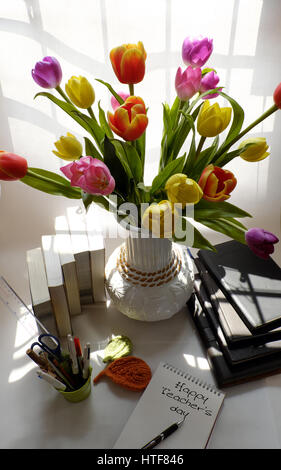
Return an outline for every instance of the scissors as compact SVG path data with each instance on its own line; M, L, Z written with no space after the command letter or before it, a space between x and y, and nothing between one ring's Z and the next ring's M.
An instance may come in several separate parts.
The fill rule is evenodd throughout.
M60 360L62 359L61 347L59 339L55 336L51 334L42 333L38 338L37 342L34 342L30 347L30 349L34 350L32 349L36 346L38 346L45 352L46 352L57 359ZM51 342L55 343L55 347L51 347L50 344ZM51 341L46 342L44 338L51 340Z

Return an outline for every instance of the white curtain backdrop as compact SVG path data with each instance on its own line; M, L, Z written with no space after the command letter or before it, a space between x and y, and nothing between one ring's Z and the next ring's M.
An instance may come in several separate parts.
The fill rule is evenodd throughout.
M73 133L82 141L84 133L78 125L45 98L33 99L34 95L43 90L32 81L31 70L37 61L48 55L54 56L60 61L63 71L62 86L73 75L85 75L93 85L96 93L95 111L99 100L106 111L110 106L109 91L94 78L100 78L111 83L117 91L126 90L126 85L119 85L109 61L109 51L116 46L141 40L147 52L146 74L143 82L135 86L135 93L144 99L148 111L146 184L150 183L157 170L162 128L162 102L172 103L175 97L174 78L178 66L184 67L181 57L182 42L187 35L204 35L214 39L214 51L207 64L216 69L225 92L237 100L245 108L245 127L272 105L272 93L281 79L281 0L203 0L197 1L181 0L0 0L0 148L24 156L32 166L59 172L62 162L52 154L54 142L68 131ZM238 157L227 167L236 174L238 184L229 201L252 213L253 217L246 222L249 227L263 227L280 236L281 164L281 110L255 128L250 135L266 137L271 153L270 157L260 163L247 163ZM29 249L39 245L41 235L53 233L53 220L56 215L62 215L65 208L77 202L39 192L19 182L1 183L0 216L0 245L2 264L8 250L12 258L15 249ZM274 257L281 263L281 243L276 248ZM211 240L216 241L222 239L212 232Z

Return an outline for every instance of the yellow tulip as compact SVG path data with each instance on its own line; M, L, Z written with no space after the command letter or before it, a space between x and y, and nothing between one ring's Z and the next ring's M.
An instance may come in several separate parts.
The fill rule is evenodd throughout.
M82 147L81 143L77 140L75 136L68 132L67 136L63 136L56 142L54 144L57 150L52 152L60 158L65 160L72 161L77 159L81 157L82 153Z
M147 229L160 238L172 238L175 228L176 219L178 215L173 209L173 204L169 201L163 200L159 203L154 203L149 206L144 212L142 218L142 226Z
M202 189L200 187L195 181L187 177L187 175L179 173L171 176L167 181L165 187L169 201L173 203L191 204L195 204L199 202L203 195Z
M66 92L73 104L82 109L86 109L91 107L95 100L95 94L94 90L92 86L86 78L81 76L77 77L73 76L69 80L65 87Z
M220 108L218 103L211 105L210 104L209 100L206 100L201 108L198 116L197 125L197 130L200 135L204 137L212 137L216 136L226 129L230 121L231 117L232 109L229 107Z
M256 162L260 161L264 159L271 154L269 153L271 152L266 152L269 147L267 144L266 139L261 137L256 137L258 138L249 138L244 141L240 144L238 148L242 148L246 145L248 144L252 144L245 151L240 154L241 158L249 162Z

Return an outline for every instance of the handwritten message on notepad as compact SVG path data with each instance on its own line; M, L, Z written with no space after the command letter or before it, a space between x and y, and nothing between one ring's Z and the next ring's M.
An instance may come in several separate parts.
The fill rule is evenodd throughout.
M194 377L187 371L180 370L167 363L160 363L149 384L139 401L115 444L114 449L139 449L161 432L172 424L185 418L183 425L175 432L159 444L157 448L168 449L196 449L205 448L213 428L225 396L222 392Z

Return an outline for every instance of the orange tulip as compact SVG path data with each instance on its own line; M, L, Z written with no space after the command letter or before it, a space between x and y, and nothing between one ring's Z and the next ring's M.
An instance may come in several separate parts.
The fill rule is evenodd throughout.
M146 52L144 49L142 41L137 44L125 44L121 46L115 48L111 50L110 54L110 58L112 65L114 71L118 79L121 83L132 84L138 83L142 81L145 73L145 66Z
M140 97L130 96L126 100L122 106L120 106L116 109L114 114L108 111L108 118L109 124L111 128L116 134L122 138L127 141L132 141L138 139L142 135L146 128L148 123L148 119L146 115L146 111L144 102Z
M210 164L204 169L198 182L199 185L203 191L203 198L208 201L213 202L220 202L225 200L229 198L232 191L235 187L237 183L236 179L232 172L223 169L217 166Z

